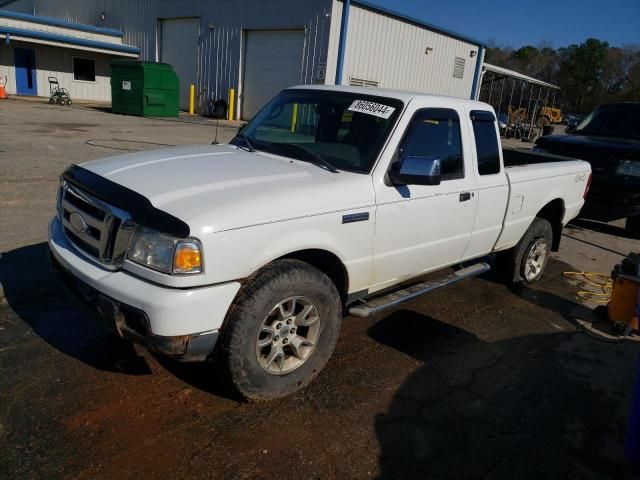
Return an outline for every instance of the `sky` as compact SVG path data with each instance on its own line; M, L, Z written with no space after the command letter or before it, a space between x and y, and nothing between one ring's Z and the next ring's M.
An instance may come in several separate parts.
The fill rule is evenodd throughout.
M640 44L640 0L537 0L531 1L479 0L369 0L369 2L485 42L492 40L498 45L518 48L524 45L538 45L542 42L550 43L553 49L583 42L586 38L593 37L609 42L613 47L628 44Z

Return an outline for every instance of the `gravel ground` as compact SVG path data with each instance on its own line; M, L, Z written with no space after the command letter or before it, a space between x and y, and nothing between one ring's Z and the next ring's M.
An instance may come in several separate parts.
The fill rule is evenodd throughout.
M99 109L60 107L17 100L0 102L0 287L0 477L25 479L234 478L403 478L500 479L633 478L621 452L634 380L638 343L601 343L577 329L574 317L589 318L591 308L575 299L576 286L561 276L568 269L607 272L638 243L625 238L621 225L579 221L566 230L561 251L554 255L543 281L534 288L510 290L490 273L412 301L372 319L345 318L338 346L325 371L307 389L285 399L268 403L245 403L218 383L211 364L184 365L154 356L106 332L66 300L49 273L46 258L46 224L53 214L57 177L67 165L127 151L152 148L157 144L211 143L216 122L187 116L175 121L115 116ZM229 140L235 127L220 123L219 140Z

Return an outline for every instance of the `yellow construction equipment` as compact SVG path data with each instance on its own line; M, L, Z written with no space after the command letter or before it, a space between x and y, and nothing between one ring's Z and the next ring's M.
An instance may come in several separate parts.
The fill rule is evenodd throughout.
M562 113L560 109L556 108L548 107L542 107L538 113L538 116L536 122L536 126L539 128L550 125L555 124L561 123L563 119Z

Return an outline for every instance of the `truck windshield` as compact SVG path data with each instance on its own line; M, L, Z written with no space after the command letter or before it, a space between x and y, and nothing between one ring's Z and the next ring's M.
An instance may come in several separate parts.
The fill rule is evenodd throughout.
M600 106L585 118L578 126L575 133L587 135L597 135L601 136L640 139L640 103L621 103L619 104L608 104Z
M403 103L397 99L335 91L307 90L284 90L264 107L231 142L235 145L311 162L331 171L343 170L361 173L369 173L403 107Z

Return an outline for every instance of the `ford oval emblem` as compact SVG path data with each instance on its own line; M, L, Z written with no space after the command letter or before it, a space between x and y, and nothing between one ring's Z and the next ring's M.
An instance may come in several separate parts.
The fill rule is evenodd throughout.
M72 212L69 217L69 221L74 230L78 233L84 233L88 230L88 226L84 218L77 212Z

